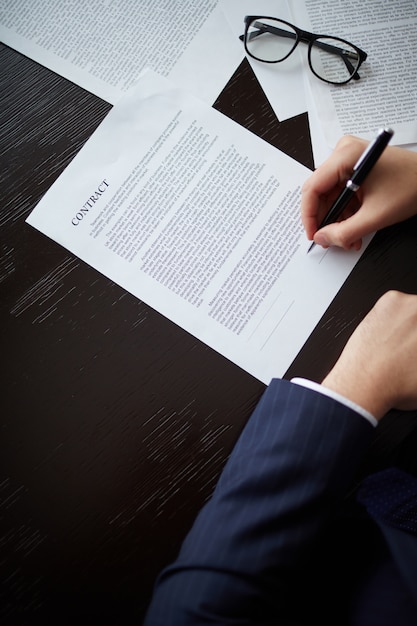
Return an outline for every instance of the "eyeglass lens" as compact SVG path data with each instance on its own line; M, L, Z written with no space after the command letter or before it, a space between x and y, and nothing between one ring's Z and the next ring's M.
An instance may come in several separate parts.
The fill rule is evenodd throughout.
M360 62L359 54L353 46L337 38L325 36L314 40L309 49L309 60L312 71L320 78L325 81L337 84L346 82L355 74ZM246 46L249 54L260 61L269 62L279 62L285 60L294 49L298 41L298 36L295 30L286 23L276 19L268 18L258 18L249 24L246 39Z
M277 62L284 60L290 54L297 44L297 35L296 31L286 24L278 20L266 18L261 18L250 23L247 34L246 45L249 53L254 57L262 61Z
M342 83L348 81L355 73L358 68L360 59L357 51L350 45L336 38L327 37L324 37L314 40L310 49L310 62L312 71L320 78L332 83Z

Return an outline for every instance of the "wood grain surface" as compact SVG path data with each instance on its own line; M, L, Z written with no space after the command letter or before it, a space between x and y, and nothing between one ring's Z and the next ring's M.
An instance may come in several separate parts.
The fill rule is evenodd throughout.
M232 447L265 386L25 223L26 217L110 110L109 104L3 45L0 49L0 156L1 160L0 263L1 385L0 430L0 624L53 626L140 624L158 571L175 556L180 544L199 508L209 496ZM416 220L379 232L286 375L298 374L319 380L333 363L349 335L380 294L391 287L417 293L417 245ZM247 62L243 62L213 106L309 167L313 168L307 113L280 123L273 113ZM406 435L415 429L414 414L388 416L378 431L368 464L384 464L396 455Z

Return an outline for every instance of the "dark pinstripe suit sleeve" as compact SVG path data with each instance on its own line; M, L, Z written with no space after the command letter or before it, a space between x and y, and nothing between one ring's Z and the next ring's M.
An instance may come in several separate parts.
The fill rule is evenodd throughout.
M201 511L183 545L177 560L162 572L157 583L145 625L181 626L207 624L286 624L287 599L292 587L297 584L303 557L347 488L370 442L373 428L366 420L345 406L316 392L282 380L274 380L269 386L243 431L225 467L212 498Z

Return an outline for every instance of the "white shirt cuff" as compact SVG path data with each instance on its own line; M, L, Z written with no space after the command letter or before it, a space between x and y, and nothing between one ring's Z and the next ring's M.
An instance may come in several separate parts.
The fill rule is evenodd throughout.
M374 427L377 426L378 422L374 416L365 409L347 398L332 390L327 388L316 382L302 378L296 377L291 380L291 382L310 389L327 396L343 404L359 414L371 423Z

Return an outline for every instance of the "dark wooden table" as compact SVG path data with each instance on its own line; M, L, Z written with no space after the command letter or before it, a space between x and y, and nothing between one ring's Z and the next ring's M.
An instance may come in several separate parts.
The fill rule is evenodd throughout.
M109 111L110 105L3 45L0 49L1 214L0 313L2 348L0 427L0 624L53 626L140 624L157 571L173 558L197 511L210 495L231 448L262 393L263 385L25 223L26 217ZM379 232L285 376L304 375L319 381L335 360L350 333L379 296L390 287L417 293L417 241L416 220ZM313 168L307 114L280 123L275 117L247 63L243 62L213 106L309 167ZM384 464L397 454L402 441L415 427L414 415L389 415L378 429L368 464Z

